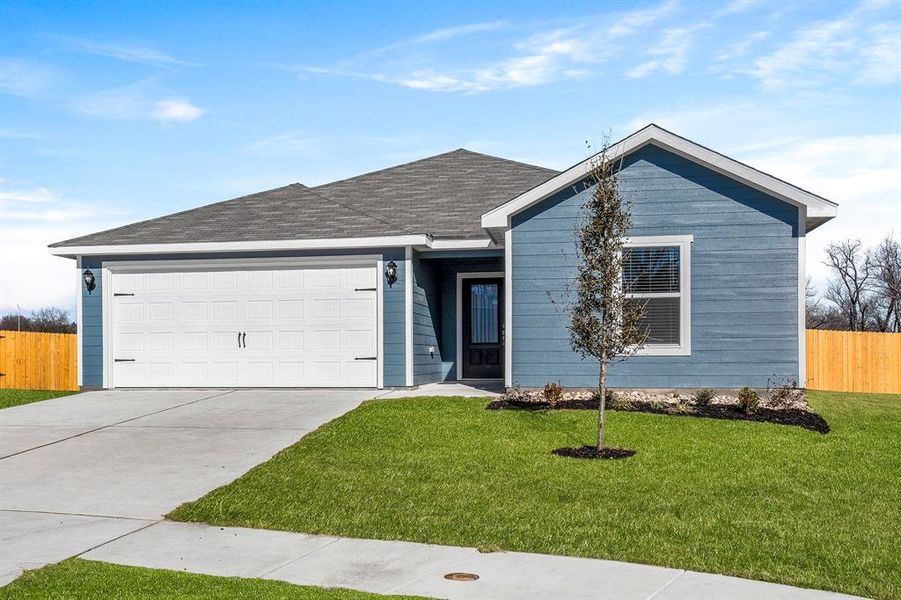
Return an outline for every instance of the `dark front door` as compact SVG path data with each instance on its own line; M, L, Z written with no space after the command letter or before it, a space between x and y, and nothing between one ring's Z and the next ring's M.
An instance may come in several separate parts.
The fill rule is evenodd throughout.
M501 379L504 375L504 339L503 278L468 278L462 280L462 379Z

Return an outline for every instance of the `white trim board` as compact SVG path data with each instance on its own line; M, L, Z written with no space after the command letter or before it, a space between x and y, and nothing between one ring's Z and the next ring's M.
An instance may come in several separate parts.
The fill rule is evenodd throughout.
M177 271L255 268L282 268L370 265L376 269L376 289L377 384L378 390L384 387L384 334L383 259L382 255L349 255L347 256L254 258L228 259L156 260L132 261L102 261L101 268L102 312L101 310L103 367L102 387L106 389L114 388L112 352L112 332L111 328L113 300L111 273L167 271ZM82 325L79 321L79 331Z
M406 245L405 250L404 268L405 318L405 385L409 387L413 386L414 379L413 366L413 293L414 277L412 263L412 248Z
M512 229L508 228L504 233L505 251L504 257L505 263L504 279L505 283L505 321L504 330L505 336L504 340L505 362L504 384L506 389L512 387L513 347L513 264Z
M64 256L85 255L125 255L221 252L248 252L302 250L352 249L394 247L420 244L431 245L430 235L404 235L392 236L298 240L207 242L127 244L117 244L51 247L49 250L52 255Z
M77 371L77 384L79 387L83 386L83 330L84 325L83 316L83 293L82 288L84 284L83 279L83 269L81 256L76 256L76 263L77 282L76 309L76 317Z
M608 147L609 160L617 160L649 144L653 144L795 206L806 207L811 224L808 231L837 215L837 204L700 145L666 130L653 123ZM484 229L509 227L509 221L512 216L542 201L558 191L583 179L589 173L594 155L502 205L482 215L481 224Z
M417 250L445 250L482 249L498 247L489 238L463 239L441 239L433 240L430 235L411 235L347 238L329 238L301 240L162 243L134 244L116 244L49 247L50 255L69 257L82 256L205 253L317 250L359 249L414 246Z
M505 281L505 319L506 317L506 280L504 272L458 272L456 280L456 308L455 312L456 326L456 369L458 381L479 381L479 379L467 378L463 377L462 348L463 331L462 328L462 316L463 296L462 298L463 279L490 278L503 278ZM506 379L507 362L506 357L508 355L507 340L509 339L506 334L502 332L504 342L505 370L504 378ZM504 332L509 332L509 326L505 321L504 326Z
M799 207L798 211L799 215L798 234L798 306L798 386L806 388L806 261L806 230L805 226L806 218L804 207Z

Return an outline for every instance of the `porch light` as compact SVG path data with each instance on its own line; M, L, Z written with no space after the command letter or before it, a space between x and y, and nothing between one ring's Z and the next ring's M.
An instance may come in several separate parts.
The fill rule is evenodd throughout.
M386 280L390 288L397 280L397 266L394 261L390 261L386 266L385 273Z
M96 286L95 281L95 277L91 270L89 269L84 271L83 276L84 283L86 288L90 295Z

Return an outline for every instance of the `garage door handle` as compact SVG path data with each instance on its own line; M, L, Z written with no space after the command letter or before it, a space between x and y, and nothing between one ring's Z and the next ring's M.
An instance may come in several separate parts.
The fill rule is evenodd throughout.
M135 362L135 359L114 359L114 362Z
M136 294L132 293L114 293L113 295L114 297L129 296L133 296Z
M377 288L373 287L371 288L355 288L354 291L377 291Z
M246 348L246 332L243 332L242 335L242 347Z
M357 361L366 360L377 360L377 357L373 356L374 357L356 357L353 359Z

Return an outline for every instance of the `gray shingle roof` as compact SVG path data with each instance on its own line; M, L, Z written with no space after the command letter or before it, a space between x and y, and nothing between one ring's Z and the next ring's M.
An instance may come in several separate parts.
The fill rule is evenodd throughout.
M460 149L428 158L312 188L294 184L55 243L50 246L143 244L152 243L253 241L361 237L408 234L431 234L437 237L469 238L486 236L480 225L480 215L557 174L552 170Z
M557 171L465 150L458 150L320 186L313 189L326 196L389 220L402 221L412 233L431 233L436 237L469 238L486 236L481 227L480 215L556 175Z

